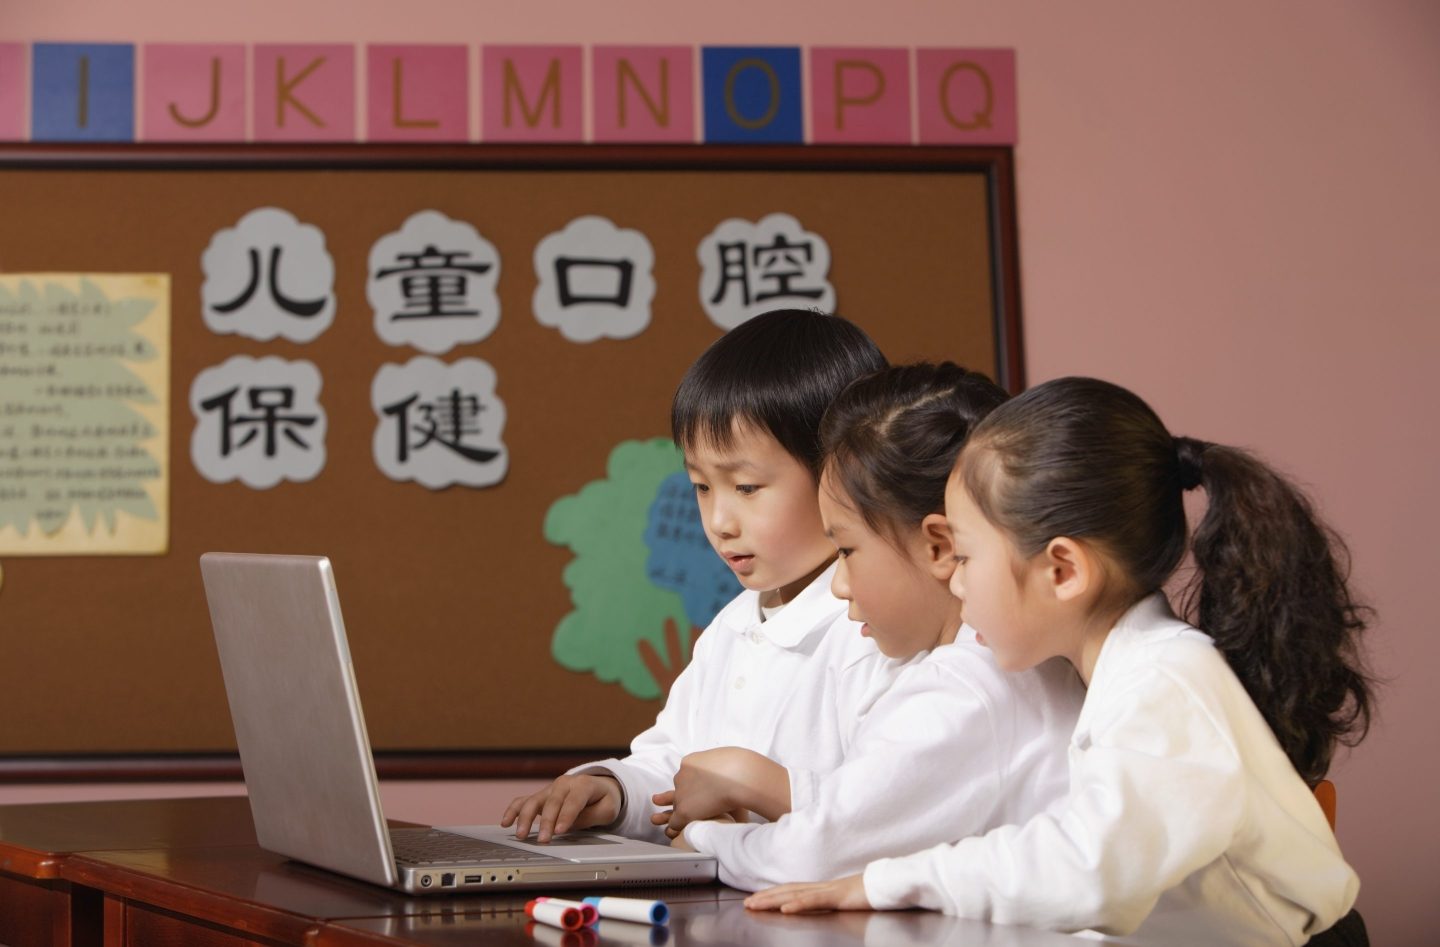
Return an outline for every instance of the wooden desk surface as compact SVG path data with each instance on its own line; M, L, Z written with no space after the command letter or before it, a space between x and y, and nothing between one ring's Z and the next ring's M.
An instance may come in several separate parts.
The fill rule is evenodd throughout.
M528 922L522 908L533 892L415 898L300 864L257 847L245 798L234 798L0 807L0 942L14 947L107 947L287 945L365 947L369 945L534 944L567 947L746 944L756 947L940 944L956 947L1040 947L1075 944L1062 935L962 921L927 912L859 913L801 917L746 912L741 892L718 885L617 890L611 893L664 900L671 906L671 926L663 929L603 921L597 931L564 932ZM598 890L552 893L577 898Z
M749 947L1008 947L1075 947L1084 942L1064 935L957 919L930 912L856 912L808 916L787 916L746 911L739 897L706 901L670 902L671 916L669 928L653 928L621 922L601 922L595 931L564 932L528 922L522 913L458 912L405 917L342 920L321 928L313 942L320 947L398 947L404 945L447 947L481 944L503 947L716 947L738 945Z
M256 840L247 797L240 797L201 798L0 806L0 870L35 879L56 877L61 857L72 852L186 847L193 845L254 845Z
M344 919L369 918L384 922L416 917L454 918L458 916L523 917L524 904L538 892L415 898L301 864L251 845L166 850L77 853L66 859L63 872L67 881L158 910L231 929L243 930L286 943L310 943L323 923ZM745 893L713 885L683 888L642 888L610 892L632 897L662 898L672 905L689 901L712 905L721 898L740 900ZM146 914L137 920L150 935L134 943L161 942L156 919ZM553 891L556 896L578 898L598 891Z

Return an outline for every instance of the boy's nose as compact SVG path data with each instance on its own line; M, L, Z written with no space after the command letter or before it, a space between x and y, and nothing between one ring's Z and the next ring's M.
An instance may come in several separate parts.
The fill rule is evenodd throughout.
M712 533L721 538L732 538L738 534L738 525L736 520L725 505L717 503L713 508L709 517L709 527Z
M846 567L842 558L839 563L833 576L831 590L834 597L848 601L851 597Z

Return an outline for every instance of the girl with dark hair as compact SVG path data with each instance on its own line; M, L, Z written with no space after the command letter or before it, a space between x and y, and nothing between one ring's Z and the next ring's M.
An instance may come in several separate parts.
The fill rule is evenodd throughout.
M1336 743L1357 743L1368 726L1371 696L1357 653L1365 612L1349 595L1343 547L1296 488L1242 450L1171 436L1151 409L1131 392L1105 382L1070 377L1042 384L994 411L973 433L947 489L945 505L958 563L950 589L964 604L964 616L1004 669L1019 670L1059 655L1071 662L1089 688L1070 746L1070 791L1062 803L1032 820L902 858L870 862L863 874L820 885L789 885L751 897L749 907L786 910L923 906L958 915L1069 931L1091 929L1157 943L1299 944L1334 925L1352 906L1359 887L1310 788L1328 769ZM1196 568L1185 603L1204 633L1174 616L1162 590L1188 548L1182 492L1203 486L1209 504L1191 542Z
M793 879L859 870L871 859L907 852L1031 817L1062 796L1067 784L1065 745L1084 696L1074 669L1058 659L1023 673L1005 674L961 620L960 604L947 589L954 566L950 533L943 514L945 484L969 430L1007 396L994 382L951 363L910 365L886 369L854 382L829 406L821 426L820 509L826 532L839 552L831 590L849 603L848 617L892 660L909 663L884 693L873 694L860 715L841 722L846 752L842 766L823 777L793 768L779 771L790 787L788 812L772 823L692 821L684 829L683 845L717 857L722 882L749 890ZM693 754L683 761L675 785L681 791L694 771L710 772L725 749Z

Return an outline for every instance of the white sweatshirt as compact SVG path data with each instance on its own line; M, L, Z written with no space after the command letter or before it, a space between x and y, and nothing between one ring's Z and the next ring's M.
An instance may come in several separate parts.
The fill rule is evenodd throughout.
M750 891L783 882L821 880L858 872L871 860L973 835L1035 816L1065 794L1067 779L1065 748L1084 698L1084 686L1069 663L1057 659L1020 674L1006 674L997 667L990 651L975 641L972 629L962 627L959 639L905 668L864 717L841 767L820 779L811 799L796 791L804 783L792 773L792 811L773 824L692 823L684 829L687 842L698 851L718 857L722 882Z
M848 605L830 592L833 564L772 618L762 622L757 591L744 591L718 614L695 644L691 662L676 680L654 725L633 739L630 756L578 766L570 772L611 773L621 782L624 797L621 816L608 830L630 837L668 843L662 827L651 825L652 795L670 789L684 754L731 745L753 750L793 770L806 784L841 764L845 735L865 704L884 688L902 664L886 659L846 616Z
M1140 602L1120 620L1103 645L1069 750L1070 791L1058 805L1030 821L905 857L872 862L863 873L867 899L877 908L922 906L966 917L1070 931L1092 929L1109 934L1136 934L1126 942L1178 944L1299 944L1334 924L1355 902L1359 880L1343 859L1323 812L1211 639L1175 618L1158 593Z

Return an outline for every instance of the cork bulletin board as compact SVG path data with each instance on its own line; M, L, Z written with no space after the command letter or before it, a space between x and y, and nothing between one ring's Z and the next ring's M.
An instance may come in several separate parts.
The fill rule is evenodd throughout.
M664 625L647 616L615 639L645 653L623 667L567 655L555 632L578 603L571 566L588 554L546 524L559 501L624 472L620 446L646 456L665 456L670 397L686 366L724 330L706 312L702 245L722 222L788 214L827 244L835 310L864 327L893 361L951 358L1017 389L1022 385L1011 151L1001 148L407 147L65 149L18 146L0 151L0 272L9 273L169 274L168 542L163 554L0 557L0 756L9 761L174 760L233 752L232 731L198 569L199 554L212 550L328 555L332 560L373 746L384 758L509 760L485 772L529 772L525 760L585 757L621 746L654 718L666 675L643 676L657 662L675 671ZM262 486L204 475L190 452L199 417L190 396L200 374L236 357L310 362L318 372L325 417L323 468L311 477ZM498 322L484 338L432 353L381 338L366 291L376 242L426 209L472 225L496 253ZM389 476L376 462L386 416L371 402L378 371L428 354L446 364L480 359L494 371L494 393L503 399L505 468L495 483L434 485ZM217 333L203 317L206 250L216 235L259 208L278 208L320 231L333 266L333 311L324 330L308 341ZM586 215L644 234L654 254L648 323L633 335L578 341L537 318L536 246ZM567 512L571 526L588 508L578 501ZM612 527L581 524L593 538Z

